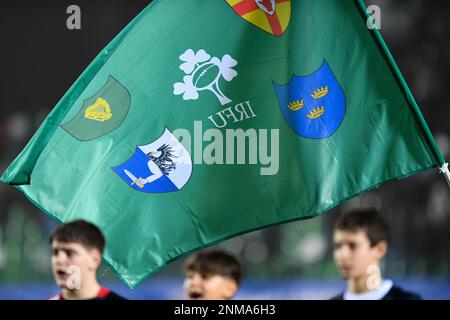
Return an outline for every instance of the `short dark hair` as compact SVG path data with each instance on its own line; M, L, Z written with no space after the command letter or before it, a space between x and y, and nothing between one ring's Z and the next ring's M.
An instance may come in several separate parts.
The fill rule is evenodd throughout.
M389 242L389 229L387 224L379 212L379 211L374 208L357 208L359 209L354 209L343 214L335 225L334 230L339 230L356 232L362 230L366 233L372 247L382 241Z
M210 250L206 250L195 254L188 258L185 265L184 272L197 272L205 276L218 275L230 278L236 282L239 286L243 274L241 265L238 259L232 254L223 250L217 249Z
M82 245L88 249L98 249L102 254L105 247L105 239L102 233L97 226L93 224L83 220L76 220L71 222L61 224L51 233L50 238L50 244L54 241L65 242L63 243L73 242L78 243Z

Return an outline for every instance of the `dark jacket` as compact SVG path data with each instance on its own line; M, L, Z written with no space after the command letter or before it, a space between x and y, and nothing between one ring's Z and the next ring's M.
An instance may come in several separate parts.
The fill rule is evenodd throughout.
M107 288L102 287L100 291L97 296L97 297L90 299L86 299L89 300L126 300L125 298L120 296L114 292ZM48 299L49 300L64 300L62 293L60 293Z
M388 292L381 300L421 300L421 297L417 294L410 292L404 290L399 287L394 285ZM341 294L335 296L330 300L343 300L343 297L344 293L339 293Z

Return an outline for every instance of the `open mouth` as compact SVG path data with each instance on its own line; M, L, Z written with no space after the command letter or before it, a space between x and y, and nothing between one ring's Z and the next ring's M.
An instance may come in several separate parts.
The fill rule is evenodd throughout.
M59 279L60 278L64 278L68 276L68 275L65 271L61 270L57 270L56 273Z
M192 299L196 300L197 299L201 299L203 296L203 294L197 291L193 291L189 293L189 298Z

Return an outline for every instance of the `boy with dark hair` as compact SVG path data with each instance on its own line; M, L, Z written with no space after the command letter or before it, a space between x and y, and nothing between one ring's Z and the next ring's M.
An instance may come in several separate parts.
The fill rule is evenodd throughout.
M220 300L231 299L238 291L242 277L242 269L241 265L236 257L230 253L217 249L215 250L209 250L200 252L192 256L186 261L185 268L185 279L184 286L186 294L189 299L216 300Z
M50 243L52 250L52 257L51 261L53 273L56 283L61 289L61 293L49 299L52 300L115 300L124 299L107 288L101 287L97 281L96 271L100 266L102 262L102 256L105 245L105 238L99 229L94 225L88 222L81 220L77 220L72 222L61 224L53 231L50 237Z
M380 262L386 254L388 249L389 233L388 226L376 209L356 209L345 214L339 219L334 228L333 238L334 246L334 260L347 284L346 291L333 298L336 300L408 300L421 299L418 295L405 291L394 285L392 281L387 279L383 279L380 270Z

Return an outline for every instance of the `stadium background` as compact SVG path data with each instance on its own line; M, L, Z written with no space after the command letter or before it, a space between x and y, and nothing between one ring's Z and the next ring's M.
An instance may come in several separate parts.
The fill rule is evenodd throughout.
M240 256L245 265L246 277L237 299L326 299L344 288L344 282L340 280L332 259L331 232L333 222L343 210L354 207L374 206L380 209L392 227L392 240L389 253L383 265L384 273L406 288L421 293L425 299L450 299L450 193L443 177L435 169L401 181L392 183L353 199L314 220L295 222L269 228L229 240L219 244ZM4 171L26 144L48 113L95 56L149 1L102 0L88 1L19 1L0 3L0 59L1 63L0 92L0 172ZM448 117L450 58L450 21L447 15L450 10L450 1L403 0L366 0L366 5L377 4L381 9L381 32L412 91L446 159L450 159L450 124ZM48 235L56 224L30 204L20 192L0 183L0 299L44 299L59 291L52 281ZM128 298L155 299L182 299L182 259L152 276L134 291L128 290L106 266L99 273L100 280ZM81 7L81 30L69 31L66 26L66 9L71 3Z

